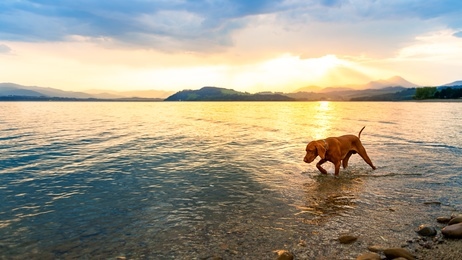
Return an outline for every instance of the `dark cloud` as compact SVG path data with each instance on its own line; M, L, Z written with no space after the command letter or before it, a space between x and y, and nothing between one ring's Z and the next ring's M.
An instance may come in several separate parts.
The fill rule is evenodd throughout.
M462 1L458 0L401 1L395 0L320 0L316 1L296 0L251 0L131 0L82 0L66 1L44 0L3 0L0 4L0 37L4 40L31 41L58 41L67 40L69 36L74 35L96 38L110 38L120 43L132 45L139 45L150 48L177 48L189 50L213 48L232 44L231 35L234 30L248 26L246 17L268 13L279 13L280 21L288 24L305 23L312 21L351 23L366 20L406 19L410 18L434 19L449 27L458 29L462 26L460 16L462 12Z
M55 41L64 40L70 35L78 35L92 37L109 37L121 42L132 44L156 44L157 39L185 42L190 41L203 41L202 37L208 37L209 41L218 45L229 42L229 36L231 31L244 25L238 18L268 12L275 11L274 7L279 1L256 0L252 1L226 1L220 0L216 1L194 0L189 1L171 0L144 1L140 0L129 1L121 0L82 0L68 1L40 0L18 1L4 0L0 5L0 37L7 40L32 41Z

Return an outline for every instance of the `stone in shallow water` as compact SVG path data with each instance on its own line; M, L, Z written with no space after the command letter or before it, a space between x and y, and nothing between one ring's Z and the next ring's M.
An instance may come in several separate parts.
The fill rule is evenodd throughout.
M370 245L369 247L368 245L368 250L372 252L376 252L376 253L384 251L386 248L386 247L378 245Z
M454 225L452 224L462 223L462 215L458 215L460 216L457 216L453 218L449 221L448 225Z
M395 259L401 257L409 260L413 260L415 259L413 255L407 250L403 248L389 248L384 250L384 253L388 260L389 259Z
M432 226L426 225L420 225L417 231L416 229L416 231L419 235L426 236L435 236L437 234L437 230Z
M290 252L286 250L278 250L274 251L278 254L277 260L292 260L294 259L294 255Z
M454 238L462 238L462 223L456 223L458 224L449 225L442 229L442 234L447 237Z
M452 218L446 217L439 217L436 219L438 223L448 223L451 219Z
M362 254L355 259L357 260L381 260L380 255L376 254L378 253L369 252L367 253Z
M343 235L338 238L339 242L343 244L349 244L355 242L358 238L357 236L347 235Z

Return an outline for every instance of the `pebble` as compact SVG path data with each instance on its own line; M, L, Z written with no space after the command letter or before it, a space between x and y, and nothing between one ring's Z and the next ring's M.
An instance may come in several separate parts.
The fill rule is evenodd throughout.
M462 223L456 223L458 224L449 225L442 229L442 234L447 237L454 238L462 238Z
M382 246L376 245L370 245L372 246L368 246L368 250L372 252L376 252L376 253L384 251L386 248Z
M376 254L378 253L369 252L367 253L362 254L355 259L357 260L379 260L381 259L380 255Z
M349 244L355 242L358 238L357 236L347 235L342 235L344 236L340 236L338 239L341 244Z
M458 215L460 216L457 216L453 218L449 221L448 225L459 224L457 223L462 223L462 215Z
M429 202L424 202L425 205L441 205L441 202L437 201L427 201Z
M387 248L389 249L385 249L384 252L385 256L389 259L395 259L401 257L402 257L408 260L413 260L415 259L413 255L407 250L402 248Z
M439 217L436 219L438 223L448 223L451 219L452 218L446 217Z
M277 260L292 260L294 259L294 255L290 252L286 250L276 250L278 251L274 251L278 254Z
M419 235L426 236L435 236L437 234L437 230L432 226L428 225L420 225L417 231L416 229L416 231Z

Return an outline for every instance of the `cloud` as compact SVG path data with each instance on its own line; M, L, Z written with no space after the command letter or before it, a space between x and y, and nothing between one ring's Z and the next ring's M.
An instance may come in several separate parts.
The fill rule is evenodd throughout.
M12 49L8 46L4 44L0 44L0 54L10 54L12 53Z
M297 20L303 20L301 19L320 21L336 22L340 21L345 22L353 22L376 20L399 19L408 19L417 18L423 20L437 18L451 26L457 26L456 21L460 23L460 19L457 19L460 15L462 8L462 2L457 0L429 0L425 1L413 0L377 0L373 1L367 0L327 0L315 1L293 0L287 0L284 4L287 17L291 17Z
M456 32L452 35L456 37L462 38L462 31L457 31L459 32Z
M105 37L113 38L117 41L130 44L146 46L160 44L166 39L176 43L197 41L202 42L205 37L209 39L209 43L217 45L229 44L232 31L243 26L239 19L244 17L274 11L271 7L279 2L262 0L250 1L227 1L223 0L215 1L187 1L173 0L141 1L105 0L93 1L89 0L61 1L40 0L32 1L15 1L7 0L0 3L0 21L2 25L0 29L0 36L6 40L29 41L61 41L72 35L77 35L96 38Z
M76 40L84 38L100 45L114 45L172 52L190 51L204 53L228 50L243 40L239 38L243 31L256 31L255 28L264 28L266 35L258 39L252 39L270 48L282 48L282 52L303 43L314 50L324 48L322 51L314 51L313 55L317 56L339 51L341 55L352 50L356 53L368 53L384 51L384 56L398 49L402 43L414 39L417 35L443 28L448 28L458 31L462 26L462 21L459 17L462 10L462 2L458 0L430 0L426 1L412 0L320 0L316 1L296 0L197 0L193 1L177 0L156 0L152 1L138 0L129 1L121 0L80 0L68 1L34 0L25 1L5 0L0 3L0 38L7 41L49 42ZM270 33L277 30L282 33L269 41Z
M206 36L210 45L229 45L232 41L232 32L248 26L246 17L272 13L279 14L281 19L287 23L296 25L308 22L334 22L351 23L392 19L436 19L450 27L462 26L459 18L462 8L462 1L439 1L435 0L423 1L379 0L375 1L361 0L324 0L316 1L294 0L277 1L263 0L219 0L213 1L199 0L193 1L171 0L144 1L104 0L95 1L89 0L61 1L42 0L20 1L7 0L0 2L0 37L7 40L34 41L63 41L70 35L79 35L87 37L109 37L121 42L146 46L160 44L164 41L175 42L179 45L194 45L195 41L201 43Z
M411 45L401 49L399 54L397 58L400 59L428 60L431 61L458 61L462 59L462 54L460 51L462 48L462 39L455 37L455 33L450 30L444 30L431 33L417 37L415 43Z

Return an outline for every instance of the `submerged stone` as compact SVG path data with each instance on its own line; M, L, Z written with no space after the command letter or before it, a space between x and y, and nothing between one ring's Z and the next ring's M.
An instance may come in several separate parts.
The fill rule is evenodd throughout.
M380 255L376 254L378 253L369 252L367 253L362 254L355 259L357 260L381 260Z
M389 259L393 259L397 258L402 257L409 260L413 260L415 259L413 255L407 250L403 248L388 248L390 249L385 249L384 252L385 256Z
M343 244L349 244L355 242L358 238L357 236L347 235L343 235L338 238L339 242Z
M437 230L432 226L426 225L422 225L420 226L419 226L418 230L416 230L417 233L422 236L435 236L437 234Z
M439 217L436 219L438 223L447 223L452 219L449 217Z
M278 254L277 260L292 260L294 259L294 255L290 252L286 250L276 250L278 251L274 251Z
M442 234L447 237L454 238L462 238L462 223L458 223L456 224L450 225L442 229Z
M457 216L453 218L449 221L448 225L454 225L452 224L462 223L462 215L458 215L460 216Z

